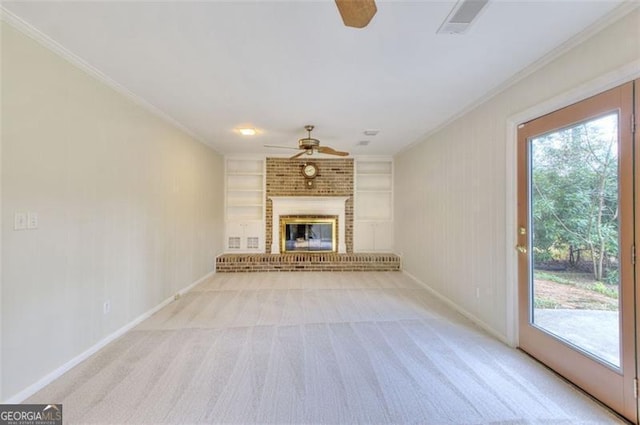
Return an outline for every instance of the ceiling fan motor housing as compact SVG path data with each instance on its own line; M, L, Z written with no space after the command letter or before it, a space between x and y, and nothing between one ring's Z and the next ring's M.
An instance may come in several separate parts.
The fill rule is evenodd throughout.
M318 147L320 143L318 139L308 138L303 138L298 141L300 150L301 149L311 149L316 148Z

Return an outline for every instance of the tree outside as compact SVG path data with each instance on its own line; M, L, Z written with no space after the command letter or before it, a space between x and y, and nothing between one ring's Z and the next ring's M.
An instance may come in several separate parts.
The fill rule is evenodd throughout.
M617 309L618 280L618 158L617 113L613 113L537 137L531 143L531 192L533 231L533 258L536 283L545 281L582 289L611 298L613 302L599 309ZM538 308L568 308L553 300L543 297L537 297ZM577 305L570 308L593 308L593 304L587 300L583 306Z

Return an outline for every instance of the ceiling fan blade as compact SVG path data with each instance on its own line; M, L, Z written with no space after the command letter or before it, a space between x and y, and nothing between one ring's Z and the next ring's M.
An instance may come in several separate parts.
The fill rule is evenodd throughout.
M348 156L349 154L348 152L338 151L332 148L325 146L321 146L317 148L318 153L319 152L325 154L341 156Z
M262 147L271 148L287 149L298 150L299 148L297 147L284 146L276 145L268 145L266 144Z
M367 26L377 11L377 8L374 0L335 0L338 9L345 25L350 27L359 28L363 28Z
M304 150L302 151L297 154L296 154L289 158L291 159L295 159L308 152L306 151L308 150Z

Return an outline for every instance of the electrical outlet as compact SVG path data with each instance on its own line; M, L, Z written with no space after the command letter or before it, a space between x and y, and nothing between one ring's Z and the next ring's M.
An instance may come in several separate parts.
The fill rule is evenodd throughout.
M103 307L103 314L107 314L110 313L110 301L108 300L104 302Z
M23 212L16 212L14 215L14 230L23 230L27 229L27 213Z
M27 217L27 228L30 229L37 229L38 227L38 213L34 212L28 212Z

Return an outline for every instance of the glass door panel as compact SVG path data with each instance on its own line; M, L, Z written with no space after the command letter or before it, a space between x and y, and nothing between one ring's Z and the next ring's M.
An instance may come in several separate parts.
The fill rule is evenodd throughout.
M636 372L634 278L634 215L632 115L634 86L631 82L521 125L518 131L518 219L519 347L567 378L633 422L637 421L637 404L634 396Z
M532 266L532 323L538 327L589 355L615 368L620 368L619 268L618 159L618 113L614 112L532 138L530 142L530 192L531 214L530 223Z

